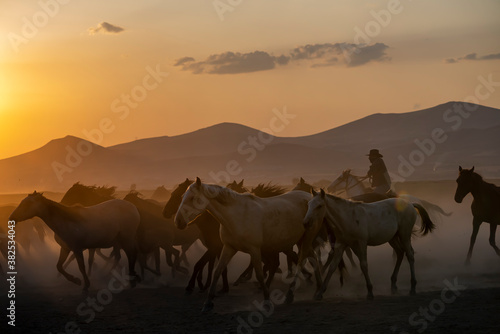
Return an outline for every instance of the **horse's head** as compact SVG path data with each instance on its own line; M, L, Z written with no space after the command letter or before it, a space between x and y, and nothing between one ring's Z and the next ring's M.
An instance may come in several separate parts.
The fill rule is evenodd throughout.
M185 193L187 189L194 181L190 180L187 177L186 180L182 183L171 193L171 197L170 198L166 204L163 211L163 216L166 218L171 218L177 211L181 203L183 194Z
M454 198L457 203L461 203L466 195L473 189L474 185L480 177L477 173L474 172L474 166L470 169L464 169L459 165L459 176L456 181L457 183L457 187L456 192Z
M37 193L35 190L34 193L30 194L24 199L21 202L15 210L10 214L9 220L12 220L18 222L30 219L36 216L39 216L43 211L44 206L43 205L43 193Z
M308 209L303 221L303 224L306 229L313 225L319 221L323 221L326 213L326 194L322 188L319 193L312 190L311 192L313 197L308 203Z
M196 181L191 185L189 187L182 197L182 200L175 216L174 221L178 229L183 229L187 226L189 222L193 221L196 217L205 211L209 203L210 192L206 185L205 186L197 176Z
M131 190L124 198L124 200L125 200L132 203L132 204L137 205L137 203L142 199L138 196L142 195L137 191L135 190Z
M239 183L238 183L234 180L233 182L228 184L227 187L228 188L238 193L243 193L248 192L248 189L243 186L243 184L244 180L243 180Z
M347 187L348 183L349 183L349 179L351 176L351 171L352 170L348 169L343 171L341 175L330 184L327 189L330 193L334 193Z
M314 188L313 186L309 184L301 177L299 183L291 190L299 190L307 192L311 192Z

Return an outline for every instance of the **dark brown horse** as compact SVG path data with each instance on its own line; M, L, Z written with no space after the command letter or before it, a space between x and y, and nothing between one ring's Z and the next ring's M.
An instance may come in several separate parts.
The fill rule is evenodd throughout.
M470 264L473 248L480 225L485 222L490 224L490 232L489 243L495 249L496 254L500 256L500 251L495 242L495 235L498 223L500 225L500 187L484 181L480 175L474 172L474 166L470 169L464 169L459 165L459 176L456 181L457 187L454 198L457 203L461 203L464 197L470 192L474 198L471 207L473 218L473 230L470 240L470 244L466 260L466 265Z

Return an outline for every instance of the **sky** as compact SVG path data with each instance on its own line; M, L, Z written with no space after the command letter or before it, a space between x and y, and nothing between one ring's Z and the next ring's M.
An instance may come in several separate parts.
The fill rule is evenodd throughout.
M260 129L269 128L277 109L295 117L273 134L280 136L298 136L318 133L375 113L402 113L426 108L450 101L463 101L476 94L480 76L497 84L500 80L500 0L467 1L463 0L380 0L363 1L341 0L109 0L105 1L59 0L1 0L0 5L0 159L36 149L52 139L73 135L107 146L148 137L181 134L222 122L234 122ZM500 108L500 93L495 85L481 95L480 104Z

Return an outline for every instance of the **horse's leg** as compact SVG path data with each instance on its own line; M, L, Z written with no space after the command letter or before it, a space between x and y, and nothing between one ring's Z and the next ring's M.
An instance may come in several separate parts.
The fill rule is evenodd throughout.
M137 282L140 282L140 277L136 274L135 270L135 266L137 258L138 253L136 245L134 239L134 241L130 243L127 247L123 247L124 250L128 260L130 283L131 287L133 288L136 286Z
M268 264L269 270L269 274L266 281L266 286L269 288L272 281L279 266L279 253L275 252L277 253L271 254L269 254L268 258L269 262Z
M252 249L250 255L251 255L251 259L255 272L257 279L261 286L263 290L264 298L266 301L269 300L269 290L266 284L264 277L262 261L262 257L261 250L259 249Z
M293 264L298 262L298 256L293 250L293 249L288 250L290 251L285 252L285 253L287 257L287 267L288 269L287 274L287 278L289 278L293 277Z
M410 266L411 278L411 286L410 295L416 295L416 285L417 283L415 275L414 262L414 251L411 244L411 235L407 240L403 241L403 246Z
M208 297L205 303L202 311L208 311L212 310L214 305L212 300L215 298L215 294L218 280L222 272L227 266L228 263L231 259L237 252L234 248L228 245L224 245L220 257L218 264L214 273L212 282L210 288Z
M365 278L367 290L368 290L367 297L368 300L373 300L374 296L373 295L373 286L370 279L368 271L367 254L367 247L366 243L362 242L358 242L358 243L353 249L360 261L360 266L363 274Z
M173 247L172 248L172 252L174 256L174 265L172 270L173 278L174 276L174 269L184 274L188 274L189 272L190 271L186 268L181 266L181 260L180 251Z
M345 253L347 256L350 262L352 267L355 268L357 268L357 264L355 262L353 258L352 250L348 247L347 247L345 251Z
M186 253L189 248L193 245L196 240L195 240L192 242L187 244L183 244L181 247L181 251L180 258L182 263L183 261L186 265L186 266L190 267L190 264L187 258Z
M495 237L497 226L497 224L491 223L490 224L490 233L489 242L492 247L493 247L497 255L500 256L500 250L496 245L495 241Z
M475 218L474 216L473 223L473 231L470 240L470 244L466 260L465 264L470 266L470 262L472 254L473 249L475 242L479 229L479 228L482 223L482 222L479 218Z
M90 277L91 275L93 263L94 262L95 252L97 250L93 249L88 249L89 254L88 263L88 276Z
M68 260L63 264L63 268L66 269L73 260L75 260L75 256L72 252L71 256L69 256Z
M195 283L197 278L200 271L202 271L205 265L208 260L208 255L209 251L206 251L203 255L196 263L193 269L193 272L186 288L185 287L186 295L187 295L191 294L194 289ZM202 285L200 289L203 287Z
M56 267L59 272L60 273L69 281L75 284L80 285L81 285L81 281L80 279L69 274L64 270L64 266L63 265L66 260L67 259L70 252L71 251L67 248L61 246L59 258Z
M98 249L95 249L97 255L98 255L107 262L109 262L111 260L111 256L107 256L104 254L102 252L101 248L96 248Z
M222 274L223 284L223 288L218 292L223 294L228 293L229 289L228 278L227 271L227 267L223 270Z
M247 281L251 279L252 278L253 270L253 265L251 260L248 266L235 282L234 281L233 286L237 286L239 284Z
M160 247L156 247L154 251L155 271L156 270L158 276L161 276L160 265Z
M396 262L391 279L391 293L396 295L397 291L397 286L396 284L399 271L404 255L404 253L400 240L398 236L396 236L390 241L389 242L395 253L397 257Z
M109 272L113 271L118 265L121 258L121 248L117 246L113 246L113 249L111 253L110 254L110 259L114 258L114 261L113 261L110 269ZM110 261L109 259L107 263ZM106 265L107 268L107 264Z
M315 300L321 300L323 297L323 295L327 288L330 280L333 274L339 265L342 259L343 254L348 245L346 245L337 241L334 246L331 252L332 258L331 263L329 266L327 274L322 284L320 289L316 291L315 296Z
M210 253L210 256L208 261L207 280L204 285L202 284L201 288L200 286L201 291L204 291L210 287L212 281L213 273L214 266L217 258L216 254ZM201 275L200 277L199 276L201 282Z
M85 264L82 250L74 252L79 268L80 271L84 279L84 285L83 290L86 291L87 291L90 285L90 283L87 275L85 269Z

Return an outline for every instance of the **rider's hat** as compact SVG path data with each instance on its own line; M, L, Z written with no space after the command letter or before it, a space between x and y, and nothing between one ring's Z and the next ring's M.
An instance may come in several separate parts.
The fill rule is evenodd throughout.
M373 157L382 157L384 156L380 154L378 149L371 149L369 154L366 156Z

